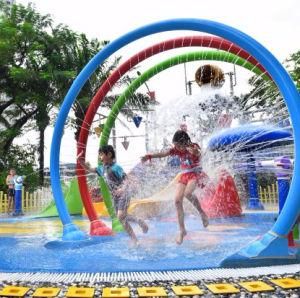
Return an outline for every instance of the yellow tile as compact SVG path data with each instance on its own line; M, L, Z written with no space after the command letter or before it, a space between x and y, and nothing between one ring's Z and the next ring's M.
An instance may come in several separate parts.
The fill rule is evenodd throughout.
M273 287L269 285L264 282L260 281L252 281L250 282L240 282L239 284L248 291L251 292L258 292L271 291L275 289Z
M217 294L228 294L239 293L240 291L240 290L231 284L223 283L219 284L206 284L206 286L212 293Z
M194 285L189 285L191 286L172 286L172 289L174 293L178 296L185 296L202 295L203 293L203 292L199 287Z
M60 291L60 288L47 287L43 287L41 288L37 288L33 294L32 297L54 297L58 295Z
M74 287L69 287L67 293L66 292L66 297L70 297L85 298L93 298L94 296L95 289L94 288L90 288Z
M30 289L29 287L25 287L11 286L5 286L0 292L0 296L13 297L24 297L26 294Z
M166 297L167 295L167 294L164 289L165 288L159 287L140 287L142 288L137 288L137 290L139 297Z
M300 280L295 279L291 278L284 278L282 279L271 279L270 281L275 284L281 287L282 288L287 289L300 288Z
M103 290L102 297L105 298L113 297L124 298L130 297L129 287L123 287L121 288L103 288Z

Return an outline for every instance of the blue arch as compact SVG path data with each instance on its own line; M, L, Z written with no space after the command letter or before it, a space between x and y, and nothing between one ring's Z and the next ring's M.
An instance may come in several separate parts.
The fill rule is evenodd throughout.
M156 33L167 31L184 30L201 31L222 37L238 45L247 51L258 60L269 73L281 92L287 105L291 118L295 136L295 168L290 190L286 203L279 217L267 237L279 238L289 232L295 221L300 208L300 168L298 156L300 145L300 134L300 106L299 108L300 96L292 80L287 72L276 58L266 49L254 39L242 32L236 29L218 22L200 19L174 19L172 20L167 20L147 25L132 31L122 36L110 43L91 59L91 60L80 73L73 83L66 96L59 112L55 126L52 140L50 156L51 181L54 197L60 217L65 228L63 238L68 239L74 237L68 237L67 233L71 232L76 234L76 227L72 222L64 201L59 176L59 156L62 136L65 122L72 105L84 84L99 65L103 63L108 57L124 46L143 37Z

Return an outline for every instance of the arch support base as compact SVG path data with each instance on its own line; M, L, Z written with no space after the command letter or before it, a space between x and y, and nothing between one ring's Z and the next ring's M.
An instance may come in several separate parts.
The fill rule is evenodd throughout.
M221 262L221 267L247 267L260 266L279 265L288 264L299 263L300 257L299 249L295 248L288 248L288 239L285 237L280 237L271 232L268 232L242 249L238 252L228 257Z

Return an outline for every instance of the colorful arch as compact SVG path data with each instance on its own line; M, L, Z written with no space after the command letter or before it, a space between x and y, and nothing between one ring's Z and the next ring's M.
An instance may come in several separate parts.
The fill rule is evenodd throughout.
M77 145L77 153L85 160L85 150L90 127L98 108L105 96L111 89L114 84L129 70L143 60L161 52L172 49L181 47L194 46L209 47L223 50L237 55L252 63L254 66L259 68L263 73L267 73L265 69L260 65L258 61L245 51L231 42L221 38L210 36L188 36L169 40L156 44L138 53L119 66L101 86L92 100L84 118ZM102 228L102 224L98 219L97 214L91 202L91 198L89 194L85 173L85 171L79 162L77 162L77 172L79 187L83 203L89 219L91 221L90 232L91 235L100 235L103 233ZM106 204L110 214L114 214L114 211L108 199L106 199ZM113 215L113 229L115 230L119 229L119 224ZM100 177L100 183L103 189L107 189L104 182Z
M285 249L287 240L283 237L291 230L300 209L299 189L300 190L299 160L298 156L300 148L300 120L298 116L300 112L299 102L300 96L290 76L277 59L266 49L255 40L241 31L226 25L217 22L199 19L174 19L159 22L148 25L132 31L122 36L109 44L104 48L88 63L75 80L65 98L55 124L51 147L50 167L51 171L51 181L54 197L64 228L63 239L71 240L74 239L82 239L82 234L72 222L64 204L63 196L59 176L59 157L62 134L64 125L70 108L85 82L100 64L119 49L128 44L145 36L165 31L184 30L202 31L222 37L231 41L246 50L259 61L268 72L278 87L287 105L290 114L295 136L295 161L294 173L286 203L273 228L260 239L249 245L247 251L243 252L242 257L248 258L270 256L285 256L287 252Z
M241 58L229 53L221 51L202 51L200 52L193 52L176 56L168 59L160 63L155 65L146 71L142 74L128 86L124 92L119 96L112 108L108 116L105 124L102 131L100 142L100 146L106 145L108 141L110 134L111 130L118 115L120 111L123 107L129 97L142 85L148 80L155 75L169 68L183 63L200 60L213 60L225 62L234 63L247 69L254 72L255 74L260 75L266 80L270 79L268 76L263 74L259 68L255 67L250 63Z
M255 74L260 75L266 80L270 80L268 76L262 73L260 69L249 62L235 55L221 51L203 51L199 52L193 52L176 56L166 60L152 67L142 74L128 86L126 90L118 97L109 114L103 128L100 140L100 146L107 145L111 130L120 111L126 102L126 99L130 97L138 88L153 76L169 68L186 62L201 60L215 60L225 62L234 63L254 72ZM101 176L99 180L105 204L109 214L115 223L116 225L116 232L119 228L116 223L116 216L114 212L113 205L110 192L103 178ZM88 203L92 205L92 200ZM115 230L114 225L113 228Z

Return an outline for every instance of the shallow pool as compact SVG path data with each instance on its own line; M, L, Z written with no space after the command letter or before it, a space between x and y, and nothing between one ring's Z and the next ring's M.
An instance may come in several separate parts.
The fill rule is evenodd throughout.
M155 270L176 270L214 268L219 267L222 260L240 249L256 238L269 230L274 223L275 214L267 212L259 213L245 213L242 217L210 220L210 225L205 230L202 226L201 220L197 217L192 215L186 217L186 226L189 233L180 247L175 242L177 231L177 222L175 217L156 218L146 221L149 225L149 233L143 234L137 226L133 226L139 239L139 246L133 246L126 233L120 233L114 236L96 237L90 240L66 245L59 240L61 225L59 219L31 219L21 218L0 220L0 271L16 271L88 272L146 271ZM84 231L89 231L88 220L76 216L73 221Z

